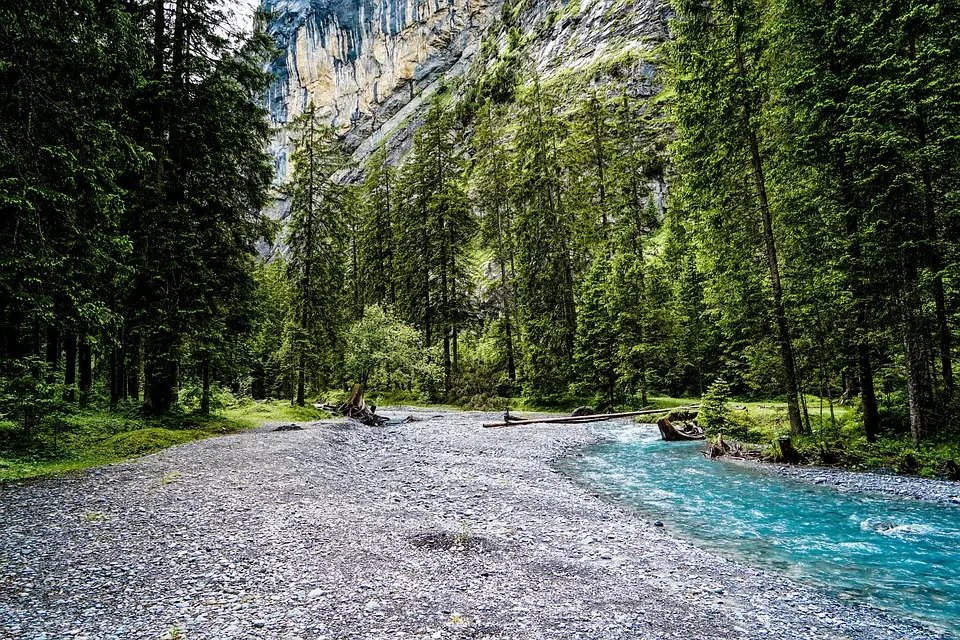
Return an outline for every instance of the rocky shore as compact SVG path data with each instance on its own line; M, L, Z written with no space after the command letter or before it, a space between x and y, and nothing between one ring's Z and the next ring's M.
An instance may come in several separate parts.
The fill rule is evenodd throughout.
M557 472L552 462L595 439L587 428L559 424L485 430L479 426L492 415L400 409L386 413L416 421L379 428L344 422L304 424L302 430L273 431L273 424L252 432L189 443L142 459L67 477L0 486L0 638L99 640L143 638L312 640L357 639L757 639L923 639L939 637L918 625L834 599L776 575L750 569L694 547L634 513L599 498Z
M893 473L857 472L833 468L777 465L770 465L771 470L780 475L819 484L835 485L839 491L888 495L947 504L960 504L960 483L934 480L912 476L901 476Z

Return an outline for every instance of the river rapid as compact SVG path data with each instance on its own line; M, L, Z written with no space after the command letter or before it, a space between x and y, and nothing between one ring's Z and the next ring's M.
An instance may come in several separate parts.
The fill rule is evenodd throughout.
M901 616L915 619L960 638L960 507L879 495L840 492L836 487L773 474L754 465L709 461L700 453L703 443L663 443L654 425L614 424L597 429L605 441L564 462L565 470L586 485L663 522L670 532L750 566L774 571L816 587L833 596L879 607Z

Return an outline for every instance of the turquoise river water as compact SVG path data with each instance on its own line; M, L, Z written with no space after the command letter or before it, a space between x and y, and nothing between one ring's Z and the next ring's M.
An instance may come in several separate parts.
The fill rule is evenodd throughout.
M612 425L604 433L611 440L587 449L582 457L568 459L567 469L581 482L664 522L669 530L697 544L757 568L773 570L837 596L845 597L927 623L955 637L960 637L960 507L888 497L840 492L837 488L788 478L746 465L709 461L700 454L703 443L663 443L654 425Z

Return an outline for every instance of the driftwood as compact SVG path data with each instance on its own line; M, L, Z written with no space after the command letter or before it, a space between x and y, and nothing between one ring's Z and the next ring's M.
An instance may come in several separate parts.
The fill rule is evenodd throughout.
M337 406L336 412L369 426L382 426L389 421L389 419L375 414L376 406L368 407L365 403L363 396L364 391L362 384L355 384L347 401L338 407Z
M708 448L702 453L711 460L723 457L744 460L763 460L767 458L768 448L749 447L738 441L728 441L724 440L722 434L718 434L717 438L712 441L708 441Z
M583 416L568 416L545 418L535 418L520 420L506 414L503 422L487 423L483 424L483 428L495 428L546 423L561 423L580 424L648 415L657 415L665 413L665 409L651 409L647 410L607 414L599 414ZM700 405L690 405L682 409L697 409Z
M664 441L680 441L705 440L704 431L699 427L683 423L682 427L678 427L665 417L656 422Z

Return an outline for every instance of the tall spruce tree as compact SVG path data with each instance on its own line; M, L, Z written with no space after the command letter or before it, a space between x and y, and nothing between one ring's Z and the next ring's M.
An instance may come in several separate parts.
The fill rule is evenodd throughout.
M555 401L565 395L571 378L577 322L576 317L573 220L567 207L565 186L567 182L560 147L567 134L568 125L559 115L555 96L542 86L539 76L535 74L519 97L516 117L517 129L512 175L511 194L516 207L516 251L518 316L524 341L524 389L531 397Z
M785 307L781 262L777 247L775 209L768 183L768 160L763 124L771 87L768 75L766 4L757 0L727 0L707 5L694 1L676 0L672 3L678 16L671 22L674 38L669 47L670 83L675 96L670 109L678 132L671 153L682 176L680 194L709 231L730 223L730 215L756 222L758 233L741 234L738 238L756 245L764 254L770 294L768 308L775 330L775 339L780 355L783 383L792 433L804 432L799 406L793 339Z
M304 406L308 376L317 384L322 380L329 383L338 358L338 344L346 322L347 213L344 188L333 176L346 165L346 158L332 128L323 122L312 103L289 126L293 147L293 170L291 179L285 189L290 198L291 212L287 236L290 249L287 259L293 315L291 321L297 376L295 403Z
M503 343L508 379L514 382L517 378L516 297L514 289L514 280L516 276L515 256L514 209L510 200L509 183L510 150L503 119L504 111L488 101L478 113L472 138L473 160L471 175L471 198L480 214L480 238L482 245L492 252L492 267L496 272L498 280L495 294L503 325Z

